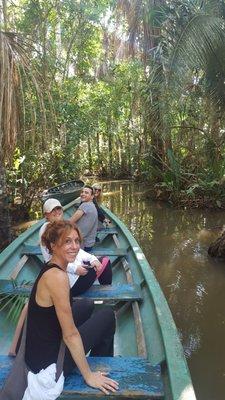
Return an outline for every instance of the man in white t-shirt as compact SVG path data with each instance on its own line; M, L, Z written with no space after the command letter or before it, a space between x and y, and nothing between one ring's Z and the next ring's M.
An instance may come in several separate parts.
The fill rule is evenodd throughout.
M111 267L106 267L103 271L103 266L95 256L81 249L80 249L74 262L68 264L67 271L69 279L71 290L72 295L75 296L79 295L84 292L89 288L90 288L96 279L97 275L101 274L101 280L102 284L111 284L112 276ZM51 258L51 255L46 247L42 245L41 238L47 226L51 222L57 221L63 219L63 209L61 203L56 199L50 198L44 203L43 207L43 211L46 221L40 229L39 233L40 245L43 257L45 262L49 262Z

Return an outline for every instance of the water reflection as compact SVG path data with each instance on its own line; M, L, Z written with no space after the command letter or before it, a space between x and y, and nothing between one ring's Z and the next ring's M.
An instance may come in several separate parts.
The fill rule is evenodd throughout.
M184 349L192 374L193 380L197 394L198 400L225 400L225 369L224 365L225 353L224 339L225 335L224 309L225 291L225 263L216 261L207 257L208 244L217 237L219 230L213 229L223 225L225 220L225 212L174 209L161 203L150 202L147 198L146 185L118 182L111 182L103 185L105 193L104 203L125 222L140 244L154 271L168 301L180 334ZM212 228L212 230L205 230L205 235L200 234L204 228ZM209 374L210 379L206 379Z

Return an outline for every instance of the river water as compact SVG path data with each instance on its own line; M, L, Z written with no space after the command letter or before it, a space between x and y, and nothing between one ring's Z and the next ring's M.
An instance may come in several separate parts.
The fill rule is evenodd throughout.
M225 262L218 262L208 257L207 252L208 246L220 233L219 227L225 223L225 211L193 210L183 210L175 209L162 203L153 202L146 198L146 185L120 181L120 182L103 183L104 194L104 204L110 208L129 228L139 243L155 273L168 302L178 329L190 370L196 394L198 400L225 400L225 313L224 308L225 300Z

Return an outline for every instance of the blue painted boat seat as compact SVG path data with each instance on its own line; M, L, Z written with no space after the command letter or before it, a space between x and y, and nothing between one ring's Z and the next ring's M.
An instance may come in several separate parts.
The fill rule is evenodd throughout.
M118 284L116 285L94 285L83 294L79 297L89 298L95 300L99 300L105 301L103 300L112 301L139 301L143 300L141 290L139 285L135 284Z
M118 230L114 227L106 227L108 228L103 228L98 231L97 232L97 236L103 234L111 234L109 235L117 234L118 232Z
M93 248L93 254L96 256L110 256L121 257L125 257L127 254L127 249L125 248L117 248L113 249L101 248Z
M153 366L145 359L137 357L123 358L125 357L88 357L88 361L93 371L101 370L109 373L109 377L119 382L119 390L113 394L113 398L126 399L160 399L164 398L164 392L160 366ZM88 400L106 398L98 389L94 389L86 385L82 377L78 371L76 371L65 380L64 390L58 400L86 399ZM2 387L5 379L9 372L13 362L13 357L5 356L0 356L0 390Z
M142 299L142 294L139 285L135 284L119 284L115 285L94 285L83 294L75 298L83 298L81 297L89 298L96 301L136 301L134 300L141 301ZM33 284L27 284L15 285L15 282L8 280L0 280L0 293L16 295L17 294L21 294L29 295Z
M35 255L42 255L40 246L39 245L35 245L24 243L23 247L22 248L21 255L28 255L26 256Z
M126 256L127 252L127 249L125 248L120 248L110 249L100 248L96 247L98 248L93 248L93 254L97 256L111 256L122 257ZM21 253L21 255L34 256L40 256L41 254L41 250L40 246L27 243L24 243Z
M104 239L110 235L114 235L118 234L118 230L114 227L109 227L111 228L106 227L108 228L103 228L97 232L96 242L98 243L103 241Z
M93 248L93 254L97 256L111 256L122 257L127 255L127 249L125 248L106 249L104 248ZM41 252L40 246L36 245L33 245L24 243L21 253L21 255L25 255L30 256L34 255L35 256L43 254Z

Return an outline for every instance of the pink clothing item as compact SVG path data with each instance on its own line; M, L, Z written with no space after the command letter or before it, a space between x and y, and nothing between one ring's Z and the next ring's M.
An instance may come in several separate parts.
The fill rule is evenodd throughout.
M97 272L96 277L97 275L97 278L101 275L110 261L109 257L105 256L103 257L101 258L103 259L98 260L101 262L102 266L101 270Z

